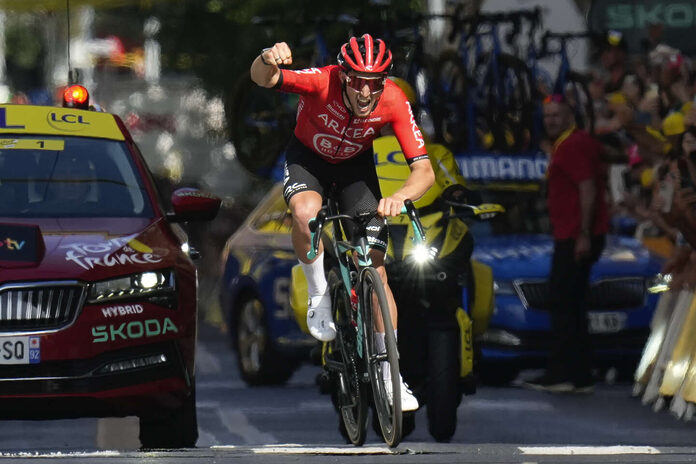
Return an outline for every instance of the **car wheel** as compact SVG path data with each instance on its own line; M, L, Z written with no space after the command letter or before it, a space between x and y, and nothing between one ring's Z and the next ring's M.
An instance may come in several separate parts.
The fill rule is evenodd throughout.
M271 343L269 332L265 316L265 310L261 301L255 297L247 297L242 301L235 327L236 332L235 347L240 375L245 382L251 386L281 384L287 381L296 369L296 363L282 356Z
M448 442L454 434L457 422L457 409L461 399L461 390L459 384L460 359L459 354L459 333L455 330L446 330L430 329L428 336L428 359L427 398L426 403L429 428L430 433L437 442Z
M194 448L198 438L195 386L191 393L178 408L159 410L152 415L143 416L139 417L140 427L139 438L143 449L174 448Z

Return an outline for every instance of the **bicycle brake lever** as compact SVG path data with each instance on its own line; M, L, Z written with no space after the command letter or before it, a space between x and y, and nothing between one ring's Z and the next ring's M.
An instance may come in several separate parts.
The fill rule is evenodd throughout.
M413 203L410 199L404 200L404 207L401 213L407 213L414 226L417 237L417 242L424 241L425 239L425 235L424 230L419 218L417 210Z

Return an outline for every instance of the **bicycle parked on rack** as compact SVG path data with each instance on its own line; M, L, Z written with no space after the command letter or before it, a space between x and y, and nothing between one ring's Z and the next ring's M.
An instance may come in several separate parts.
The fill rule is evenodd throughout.
M403 417L401 403L399 356L386 294L381 278L371 263L367 232L368 223L377 215L376 211L361 212L353 216L338 213L338 204L331 193L327 198L326 204L310 224L312 247L306 256L313 260L317 255L320 241L326 222L332 225L332 232L329 237L330 244L325 245L328 274L328 280L337 335L333 341L324 344L324 365L326 370L335 377L338 386L335 399L348 438L355 445L363 445L366 436L369 400L368 381L371 386L373 402L384 441L392 448L401 442ZM415 231L415 242L424 242L424 232L413 203L407 200L402 213L408 214ZM385 334L385 351L377 351L374 335L376 327L383 327ZM388 360L392 397L388 397L384 379L384 362ZM351 240L347 240L342 227L352 227L354 235Z
M523 17L538 22L538 10L522 10L506 13L484 14L464 18L458 10L452 17L451 43L459 36L458 49L445 51L439 59L437 68L439 72L436 89L442 95L437 99L444 107L435 112L441 116L437 123L443 141L457 150L491 149L497 151L520 151L530 147L532 139L530 131L534 112L535 90L528 68L523 60L511 54L503 52L499 28L503 24L516 25ZM511 43L513 35L508 35L506 42Z
M554 84L553 93L564 95L574 112L577 126L586 130L590 133L594 133L595 119L594 104L588 87L592 77L571 69L567 47L568 41L592 38L591 34L586 32L558 33L547 31L542 38L542 43L539 53L539 59L555 55L560 57L560 63ZM549 50L549 44L552 40L558 42L558 48L554 50Z

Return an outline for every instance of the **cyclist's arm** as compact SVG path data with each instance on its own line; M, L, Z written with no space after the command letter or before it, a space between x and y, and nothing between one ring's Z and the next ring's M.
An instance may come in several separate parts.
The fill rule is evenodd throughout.
M421 197L433 184L435 180L435 175L430 162L427 156L414 162L409 165L411 171L401 188L388 197L381 199L377 210L380 215L385 216L395 216L400 214L405 200L408 199L414 201Z
M251 66L250 73L252 79L258 86L270 88L275 86L278 82L281 75L281 71L278 65L288 65L292 64L292 54L288 45L284 42L280 42L269 48L264 49L260 55L256 57Z

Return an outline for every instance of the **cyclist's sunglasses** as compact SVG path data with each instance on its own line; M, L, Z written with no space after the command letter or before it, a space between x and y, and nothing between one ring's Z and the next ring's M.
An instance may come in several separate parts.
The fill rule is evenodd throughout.
M376 94L383 91L386 78L385 76L379 75L380 76L370 77L348 76L346 78L346 86L356 92L361 92L364 87L367 86L371 94Z

